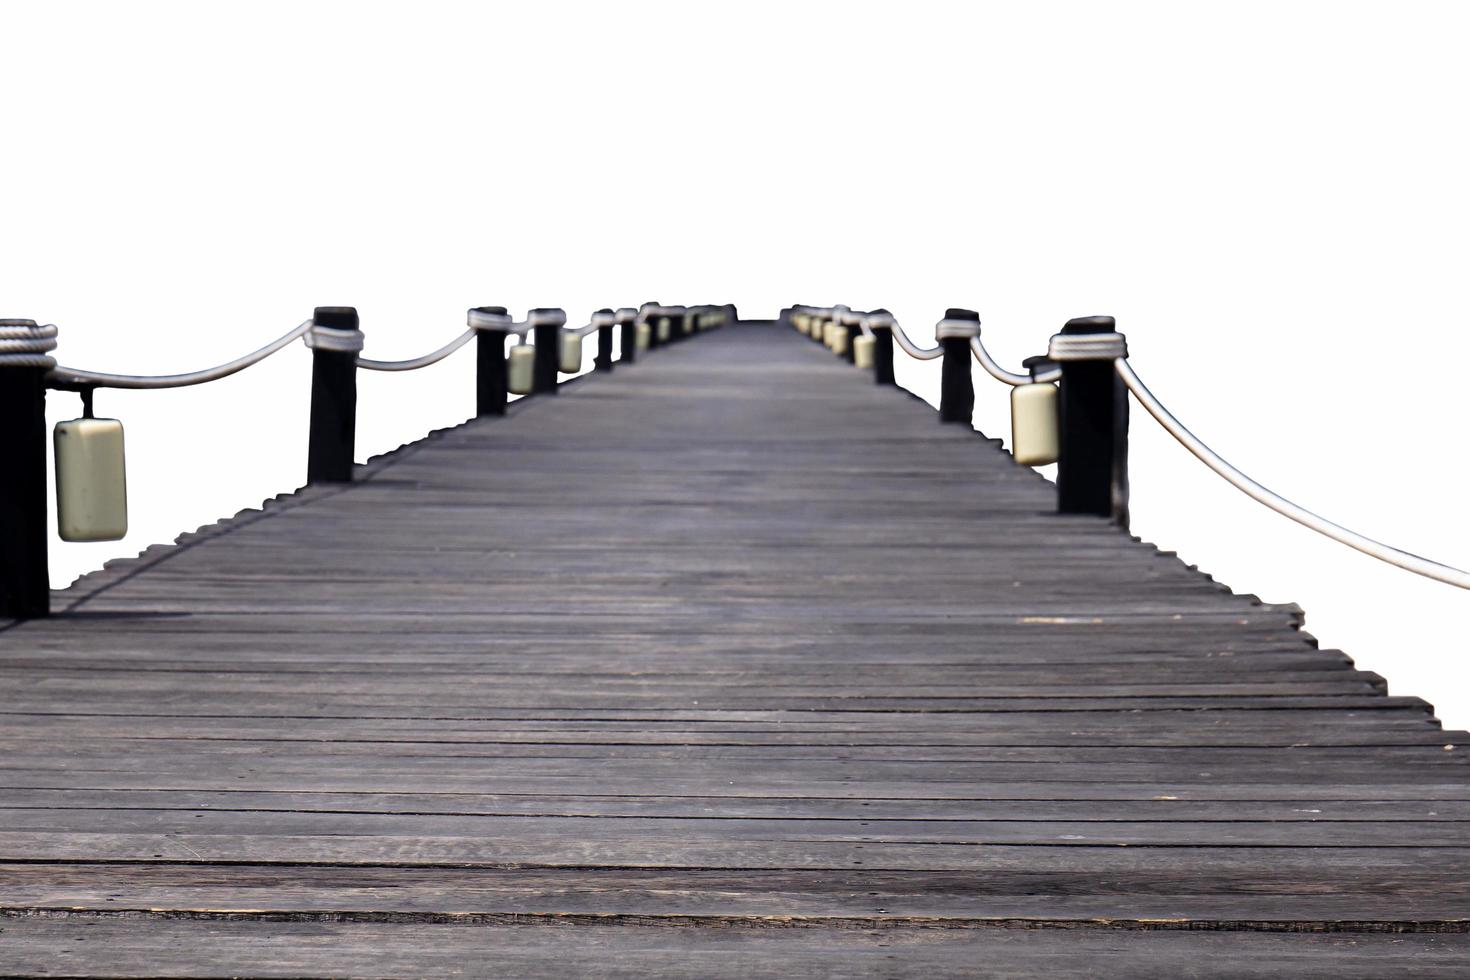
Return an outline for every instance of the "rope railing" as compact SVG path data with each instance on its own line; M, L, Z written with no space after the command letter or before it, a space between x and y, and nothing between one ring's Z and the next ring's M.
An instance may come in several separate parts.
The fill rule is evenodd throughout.
M1144 384L1129 362L1126 338L1115 330L1112 317L1091 317L1070 321L1049 343L1047 354L1027 359L1028 374L1007 370L992 357L981 339L978 315L952 308L936 327L937 348L917 348L887 310L867 314L860 323L862 337L872 339L888 331L899 348L916 359L943 357L940 420L972 423L974 389L967 357L972 356L990 376L1012 388L1012 450L1018 462L1031 466L1057 462L1058 512L1107 516L1123 526L1127 524L1126 397L1130 394L1161 427L1216 474L1260 504L1328 538L1391 565L1458 588L1470 589L1470 572L1405 551L1342 526L1270 490L1225 460L1181 423ZM784 316L795 328L839 352L832 325L846 321L847 307L791 307ZM849 358L874 371L878 384L893 384L891 345L884 359L868 349L865 357ZM1063 408L1056 382L1070 394Z
M1113 361L1115 369L1130 392L1151 416L1173 437L1211 470L1251 498L1280 514L1331 539L1379 560L1425 577L1464 589L1470 589L1470 572L1428 559L1378 541L1339 525L1273 492L1248 476L1228 462L1185 427L1144 384L1125 357L1118 357Z
M163 389L185 387L212 382L233 375L262 361L309 333L313 326L313 320L307 320L259 349L228 362L196 371L169 375L131 375L93 371L58 365L50 370L47 381L50 386L65 389L81 387L128 389Z
M457 351L476 337L478 330L471 327L443 346L434 351L416 358L392 361L374 360L359 356L356 361L358 367L373 371L390 372L415 370L438 363Z
M46 532L47 442L45 435L45 397L48 390L79 391L83 402L83 418L57 424L54 442L59 534L66 541L114 541L126 535L127 517L121 422L92 417L95 389L166 389L200 385L229 377L263 361L299 339L312 351L312 371L307 470L307 484L351 482L355 466L356 372L405 372L432 366L476 341L475 417L505 415L511 395L555 395L563 377L583 370L582 338L597 334L594 371L612 371L616 361L632 365L640 352L737 319L734 306L669 307L647 302L640 308L598 309L585 326L567 329L565 312L554 307L529 310L523 321L515 321L503 307L477 307L467 312L467 329L430 353L400 361L363 358L364 339L355 307L318 307L310 319L260 348L231 361L197 371L165 375L134 375L72 368L55 362L58 327L29 320L0 320L0 459L7 460L7 479L0 482L0 619L28 619L50 614Z

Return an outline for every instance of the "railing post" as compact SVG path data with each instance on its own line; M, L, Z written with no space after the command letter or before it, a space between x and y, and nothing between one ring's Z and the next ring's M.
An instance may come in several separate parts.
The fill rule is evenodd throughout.
M313 355L307 483L351 482L355 451L356 362L363 345L357 310L351 307L319 307L314 311L312 328L307 336Z
M870 314L868 321L874 340L874 382L879 385L896 385L894 373L894 340L891 314L884 308Z
M532 309L528 314L528 322L533 333L534 345L533 394L557 394L560 357L560 331L566 320L565 314L561 309L550 308Z
M0 620L41 618L49 615L49 576L47 546L47 473L45 403L45 376L55 362L46 353L54 347L54 328L38 326L33 320L0 319L0 455L5 473L0 478Z
M943 350L939 415L942 422L973 423L974 394L971 366L972 355L969 341L979 333L980 323L978 313L967 310L950 308L937 328L936 335Z
M660 346L658 323L661 308L656 300L642 304L638 313L641 320L649 326L649 336L647 348L650 352Z
M620 358L624 364L632 365L636 359L636 333L637 311L631 308L619 308L615 314L619 332Z
M1097 335L1113 335L1119 348L1124 344L1112 316L1095 316L1069 320L1052 343L1051 359L1060 362L1060 431L1057 482L1059 513L1108 516L1121 526L1128 525L1128 475L1127 471L1128 393L1114 366L1117 351L1108 349L1109 338ZM1067 338L1085 338L1080 344ZM1097 345L1092 351L1085 346L1090 343Z
M468 325L476 329L476 417L505 415L508 403L507 370L505 346L508 331L500 327L508 324L508 312L505 307L475 307L468 312Z
M602 318L597 330L597 348L594 358L594 371L610 372L614 369L613 354L613 333L616 316L611 309L603 308L595 314L595 318Z
M861 325L862 316L849 312L844 314L839 325L840 329L844 330L846 334L846 342L841 357L849 364L855 363L855 340L862 334Z

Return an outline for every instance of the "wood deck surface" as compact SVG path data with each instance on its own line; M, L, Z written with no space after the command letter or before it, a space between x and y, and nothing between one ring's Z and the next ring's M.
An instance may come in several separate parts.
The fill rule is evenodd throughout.
M1424 700L1386 694L1383 680L1300 633L1301 613L1232 592L1098 519L1054 515L1054 489L988 440L775 326L741 325L714 331L513 406L510 415L445 430L362 467L356 484L305 489L88 577L55 597L56 618L0 628L0 974L85 976L1316 976L1470 976L1470 735L1443 731Z

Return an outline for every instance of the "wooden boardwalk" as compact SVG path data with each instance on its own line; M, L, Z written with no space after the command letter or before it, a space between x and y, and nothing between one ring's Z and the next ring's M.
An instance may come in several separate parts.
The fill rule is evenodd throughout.
M1299 611L1242 597L1097 519L1057 517L1051 487L982 438L785 331L743 324L654 352L644 361L514 405L510 416L449 429L369 464L354 485L307 489L91 576L54 598L60 616L0 631L0 973L45 975L968 976L1470 975L1470 737L1442 730L1423 700L1385 695L1383 681L1299 633Z

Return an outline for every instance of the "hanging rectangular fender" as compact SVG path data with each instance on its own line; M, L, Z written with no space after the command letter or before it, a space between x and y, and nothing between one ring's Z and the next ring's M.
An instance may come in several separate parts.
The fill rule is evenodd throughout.
M562 373L573 374L578 373L582 366L582 337L574 332L567 331L562 333L559 368Z
M810 330L811 315L803 313L799 313L792 316L792 321L796 329L803 335L808 335Z
M666 317L660 317L657 323L658 339L660 343L667 342L671 336L672 323L670 318Z
M832 334L832 342L831 346L834 353L840 356L845 355L848 349L849 337L848 328L844 325L835 325Z
M860 369L871 370L874 366L874 355L876 344L875 338L869 334L860 334L852 340L855 366Z
M652 328L647 322L638 322L635 326L635 350L642 351L649 349L652 335Z
M534 386L534 369L535 355L534 346L527 344L517 344L511 348L508 356L507 377L507 390L512 394L527 395L532 393Z
M58 532L62 540L70 542L114 541L123 538L127 531L127 512L123 426L117 419L82 418L57 423L53 432L58 513Z
M1012 430L1012 451L1016 463L1029 466L1039 466L1057 462L1059 458L1059 391L1054 383L1030 383L1013 387L1011 394Z

